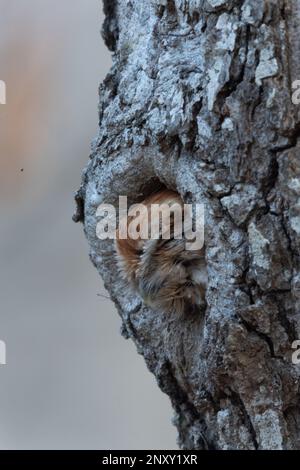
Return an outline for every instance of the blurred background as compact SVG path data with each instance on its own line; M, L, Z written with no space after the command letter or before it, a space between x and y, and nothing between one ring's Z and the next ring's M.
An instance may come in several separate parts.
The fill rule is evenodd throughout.
M119 333L121 322L112 303L98 294L105 294L101 280L88 258L88 248L81 226L73 224L71 217L74 209L73 192L79 187L81 171L88 160L90 142L97 132L98 86L109 70L111 59L99 33L103 19L101 0L0 0L0 79L7 83L7 103L0 106L0 339L5 341L7 349L7 365L0 367L0 449L176 449L176 432L171 424L172 412L168 398L162 394L132 343L123 339Z

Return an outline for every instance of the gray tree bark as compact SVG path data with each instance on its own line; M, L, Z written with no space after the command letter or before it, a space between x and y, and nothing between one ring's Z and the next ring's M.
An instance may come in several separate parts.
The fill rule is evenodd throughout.
M84 172L81 187L76 196L77 208L75 219L83 221L90 248L90 255L119 311L123 323L122 334L133 340L163 392L169 395L174 409L180 447L187 449L300 449L300 424L299 367L292 364L292 342L300 337L300 276L299 272L300 236L300 118L299 107L292 103L292 82L300 77L300 0L104 0L105 20L103 35L107 45L113 52L113 67L100 88L100 131L93 144L90 162ZM162 185L178 191L186 202L201 202L205 204L205 241L209 281L206 296L208 306L205 316L178 317L154 311L144 306L141 298L125 285L116 269L113 241L99 241L96 235L96 208L102 202L117 204L119 195L128 195L130 204L138 201Z

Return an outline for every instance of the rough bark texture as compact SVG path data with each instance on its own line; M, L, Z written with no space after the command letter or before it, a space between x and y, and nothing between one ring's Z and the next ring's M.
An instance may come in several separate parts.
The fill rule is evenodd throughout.
M75 219L83 221L92 260L117 306L123 322L122 334L127 338L132 338L162 390L169 395L175 410L175 422L179 432L179 446L189 449L300 449L299 368L291 364L292 342L300 337L300 276L299 272L300 236L300 112L291 100L293 80L300 79L300 8L297 0L104 0L106 17L103 33L107 46L113 51L114 63L111 71L100 88L100 129L77 197L78 207ZM128 195L130 203L136 202L160 186L164 185L179 192L185 201L204 202L206 210L206 252L209 280L207 295L208 307L205 316L179 317L149 310L121 279L115 266L113 242L96 238L96 208L101 202L116 203L119 195Z

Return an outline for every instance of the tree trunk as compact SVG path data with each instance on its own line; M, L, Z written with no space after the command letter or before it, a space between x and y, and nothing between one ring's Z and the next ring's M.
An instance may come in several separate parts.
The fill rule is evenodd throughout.
M117 306L123 322L122 335L132 339L164 392L168 394L174 407L180 447L186 449L300 449L300 423L299 368L292 363L292 342L300 337L300 282L299 265L300 243L300 163L299 159L300 107L292 103L292 82L300 77L300 10L299 0L104 0L105 20L103 35L107 45L113 52L113 67L100 89L100 130L92 148L91 160L84 172L82 185L76 197L78 205L75 220L83 220L92 260ZM130 204L139 200L162 185L179 192L185 201L205 203L205 238L208 275L206 315L180 317L151 310L121 279L116 267L113 241L100 241L96 235L96 209L101 202L117 204L119 195L127 195Z

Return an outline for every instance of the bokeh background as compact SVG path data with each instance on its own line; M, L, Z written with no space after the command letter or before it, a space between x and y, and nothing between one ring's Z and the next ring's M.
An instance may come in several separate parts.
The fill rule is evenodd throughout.
M70 220L74 209L73 192L79 187L81 170L88 160L90 143L97 131L98 86L109 70L111 59L100 35L103 18L101 0L0 0L0 78L7 84L7 105L0 105L0 337L7 344L7 366L0 366L0 449L171 449L176 447L176 432L171 423L172 413L168 398L162 394L132 343L124 340L119 333L121 323L112 302L96 294L105 294L101 280L88 258L88 247L81 227Z

